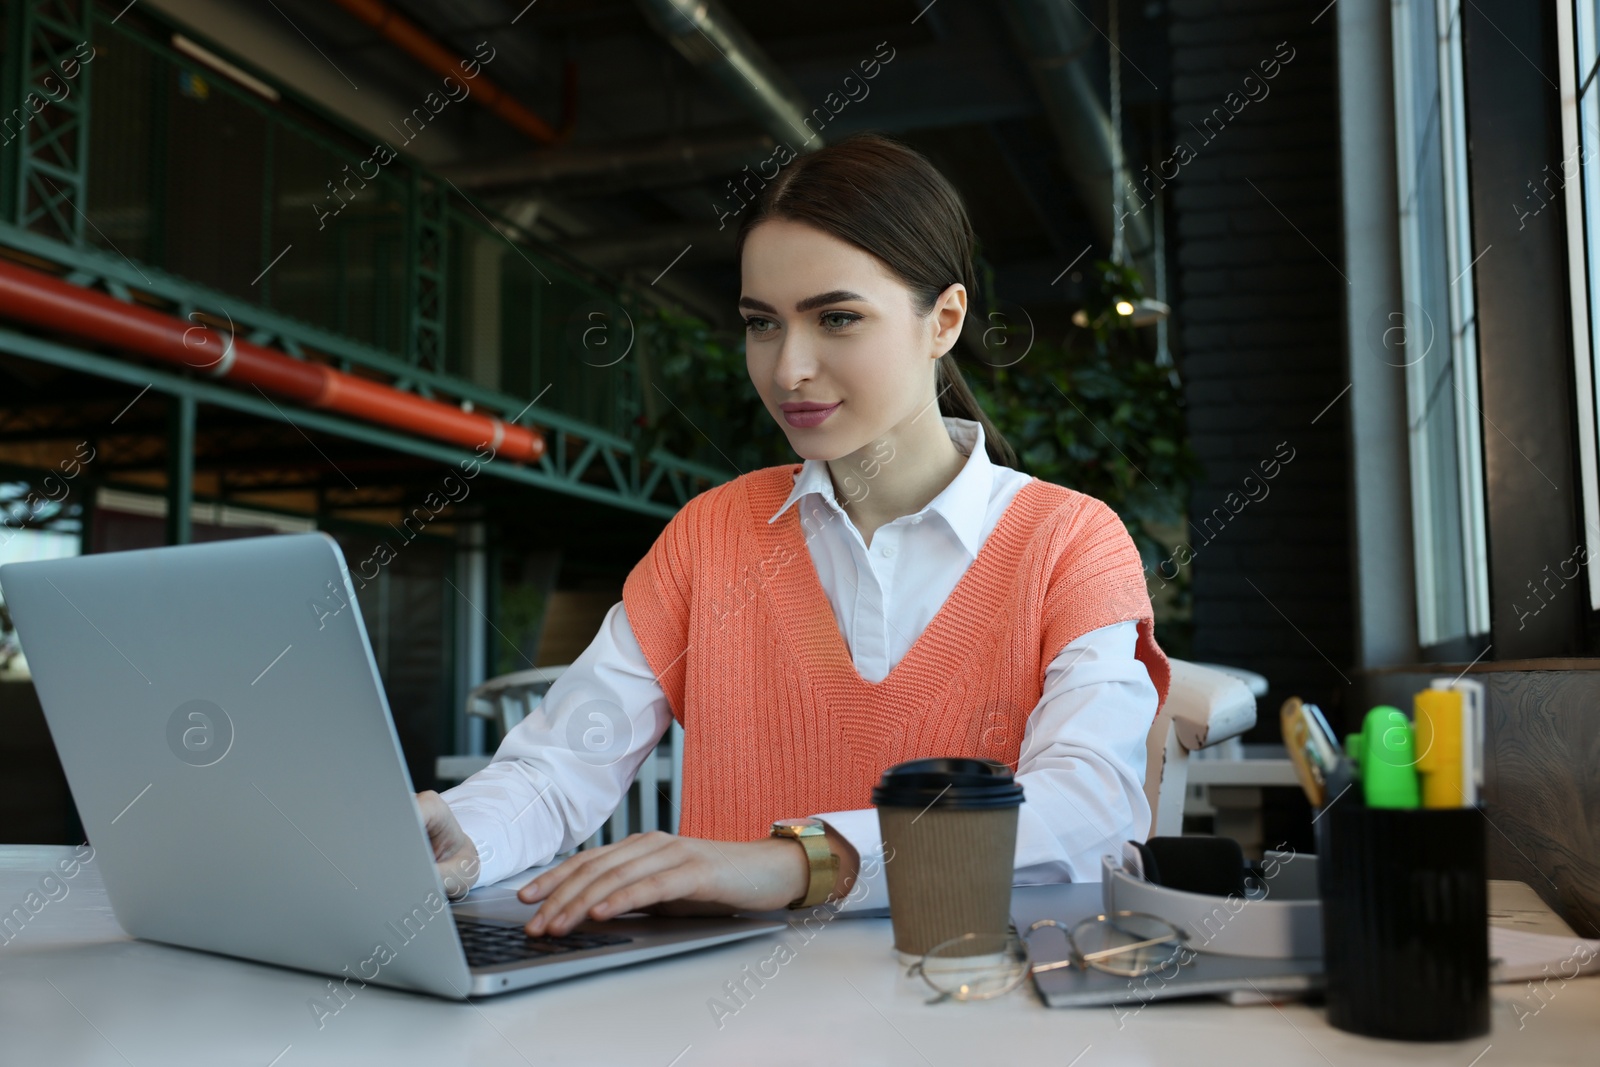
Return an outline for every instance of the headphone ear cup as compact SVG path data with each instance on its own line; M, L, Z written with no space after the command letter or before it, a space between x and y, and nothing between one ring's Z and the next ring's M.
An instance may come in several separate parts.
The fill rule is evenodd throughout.
M1158 885L1163 884L1160 871L1160 866L1154 850L1149 847L1149 842L1129 841L1138 851L1144 880L1149 883Z
M1199 835L1176 837L1157 837L1149 839L1141 848L1141 856L1146 864L1146 880L1177 890L1216 896L1246 895L1245 875L1247 870L1240 845L1232 838ZM1159 879L1151 874L1152 869L1160 872Z

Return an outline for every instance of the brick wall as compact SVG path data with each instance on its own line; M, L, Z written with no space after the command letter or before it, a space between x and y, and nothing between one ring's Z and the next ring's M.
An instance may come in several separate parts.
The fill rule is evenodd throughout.
M1277 706L1291 692L1316 701L1336 716L1344 701L1353 653L1353 610L1348 537L1347 404L1343 348L1343 298L1335 21L1331 13L1315 19L1324 0L1171 0L1169 30L1173 76L1170 128L1181 165L1168 193L1173 196L1175 346L1184 376L1192 441L1206 469L1191 501L1193 528L1194 657L1258 670L1272 683L1252 739L1277 738Z

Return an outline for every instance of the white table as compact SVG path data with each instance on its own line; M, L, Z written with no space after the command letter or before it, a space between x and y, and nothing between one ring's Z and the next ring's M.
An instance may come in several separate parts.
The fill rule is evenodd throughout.
M652 1067L837 1063L915 1065L1236 1065L1244 1063L1346 1067L1381 1063L1475 1067L1594 1064L1600 1030L1600 977L1550 982L1542 1011L1519 1022L1510 1001L1539 1005L1525 987L1494 986L1493 1033L1462 1043L1414 1045L1361 1038L1328 1028L1320 1009L1297 1004L1232 1007L1213 1001L1149 1004L1120 1028L1111 1008L1046 1010L1028 988L991 1002L926 1005L924 988L891 962L888 920L837 918L812 936L719 1030L708 1005L743 969L771 956L780 934L466 1004L366 986L320 1029L306 1001L325 987L318 976L128 939L114 922L95 864L89 864L0 947L0 1062L7 1064L300 1067L311 1064L537 1065L579 1063ZM18 906L69 848L0 845L0 910Z

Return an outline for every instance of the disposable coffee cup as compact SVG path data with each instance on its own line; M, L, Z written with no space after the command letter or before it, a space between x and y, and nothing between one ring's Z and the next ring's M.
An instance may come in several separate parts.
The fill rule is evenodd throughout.
M896 952L907 962L921 957L935 946L968 933L1004 934L1010 926L1010 904L1018 813L1024 792L1004 763L968 758L929 758L900 763L886 770L872 793L885 849L885 872Z

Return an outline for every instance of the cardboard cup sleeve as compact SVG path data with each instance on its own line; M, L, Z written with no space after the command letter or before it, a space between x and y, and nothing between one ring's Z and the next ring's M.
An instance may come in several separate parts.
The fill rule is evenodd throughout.
M938 944L970 933L1003 934L1008 930L1018 813L1023 794L1006 765L978 759L942 758L910 761L888 768L873 793L885 850L885 866L895 949L907 957L920 957Z

